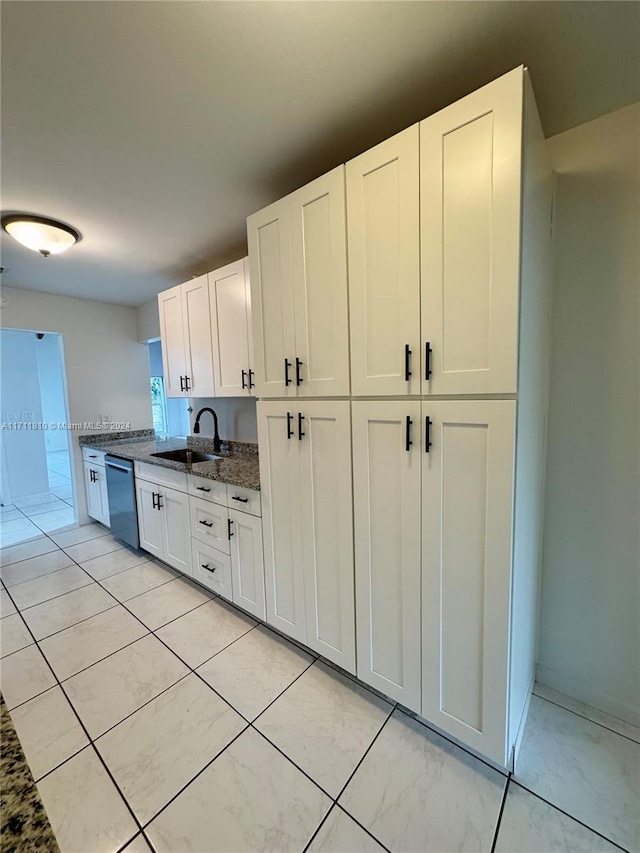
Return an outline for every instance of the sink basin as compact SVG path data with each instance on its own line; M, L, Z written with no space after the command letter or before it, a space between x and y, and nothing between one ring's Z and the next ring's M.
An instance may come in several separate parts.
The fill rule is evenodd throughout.
M222 456L204 453L196 450L186 449L180 449L178 450L168 451L151 454L152 456L160 458L183 463L189 465L194 463L220 460Z

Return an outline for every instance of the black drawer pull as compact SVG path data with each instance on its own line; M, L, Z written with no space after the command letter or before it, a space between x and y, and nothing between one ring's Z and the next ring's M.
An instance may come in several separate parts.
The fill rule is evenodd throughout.
M303 363L297 356L295 360L296 380L296 385L300 385L303 380L301 374L301 368Z
M200 520L199 523L200 524L205 526L205 527L209 528L213 527L213 523L212 522L208 522L204 520Z
M247 373L244 369L241 371L242 377L242 386L241 384L242 389L244 389L248 387L246 383L246 379Z
M180 378L180 390L183 391L185 390L184 385L184 376L181 375Z
M162 505L161 500L162 496L161 493L157 493L157 503L156 508L159 510L163 507L163 503Z
M405 344L405 381L409 381L412 374L410 367L410 361L412 352L409 344Z
M211 490L211 488L208 488L199 486L195 488L198 490L209 493Z
M233 520L229 518L228 521L228 535L229 541L233 535L231 528L232 524L233 524Z
M291 424L293 419L293 415L289 412L287 412L287 439L291 439L294 433L292 427L291 429Z
M405 449L408 453L412 444L411 435L411 431L412 421L410 416L406 416L406 426L405 445Z
M304 419L304 416L300 413L298 413L298 436L299 440L303 440L302 439L305 434L305 433L302 429L302 423Z
M425 452L429 453L432 445L431 436L431 428L432 422L428 415L425 419Z
M185 376L185 389L183 390L187 391L187 392L191 390L190 383L190 377L186 375Z
M93 459L97 458L97 455L95 454L91 454L90 453L89 458Z
M206 570L212 573L214 573L216 571L216 567L211 567L207 564L201 564L201 567Z
M254 371L253 369L249 369L248 374L248 385L249 389L254 388L255 384L253 380Z
M285 377L284 382L285 386L291 385L292 381L289 375L289 370L291 366L291 362L286 358L284 360L284 375Z
M429 380L432 374L431 359L432 350L430 342L426 342L425 347L425 380Z
M157 493L153 492L152 493L152 508L156 509L158 508L156 502L157 497Z
M232 496L232 500L244 503L248 503L250 499L241 497L236 496Z

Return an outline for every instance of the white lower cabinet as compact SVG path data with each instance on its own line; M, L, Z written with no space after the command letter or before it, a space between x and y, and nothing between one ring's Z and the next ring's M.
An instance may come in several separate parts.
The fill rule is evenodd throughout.
M232 600L231 560L229 556L210 545L203 543L192 537L192 576L200 583L214 592L229 600Z
M350 414L350 403L345 401L299 401L292 407L290 402L258 402L258 420L264 533L267 622L350 671L355 673L355 635Z
M87 511L88 515L106 526L110 526L110 518L105 467L85 461L83 464L84 470L85 489L87 504Z
M260 518L244 512L229 509L229 516L231 537L230 542L231 555L230 560L231 588L232 601L263 621L266 615L265 600L264 568L262 534L262 522Z
M136 490L140 547L146 550L173 567L187 574L191 574L191 546L189 526L189 499L186 493L144 480L136 479Z

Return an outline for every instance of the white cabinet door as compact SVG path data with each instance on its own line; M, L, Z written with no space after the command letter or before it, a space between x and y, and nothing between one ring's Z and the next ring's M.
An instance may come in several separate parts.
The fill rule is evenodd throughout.
M171 489L163 488L160 497L161 507L160 514L163 520L163 550L162 559L170 565L184 573L191 574L191 546L189 524L189 499L188 494Z
M349 162L346 166L350 317L351 327L351 385L353 396L384 396L418 394L421 388L420 351L419 171L419 132L416 124Z
M192 577L204 586L228 600L232 600L231 560L229 556L210 546L195 539L191 539L192 555Z
M184 378L187 373L184 331L182 293L182 286L178 285L158 295L158 304L161 335L165 393L170 397L178 397L185 396Z
M97 479L98 467L87 462L84 462L84 473L85 489L87 504L87 512L89 516L97 520L102 521L102 502L100 485Z
M345 190L344 165L337 168L290 195L292 271L295 306L296 343L294 373L298 387L298 396L347 396L350 389Z
M246 396L250 394L249 385L250 374L249 337L251 331L248 319L247 292L245 277L245 260L240 260L208 274L209 291L215 372L216 395L221 397Z
M355 675L355 626L351 452L350 402L326 401L303 403L299 400L300 419L300 488L302 515L302 538L304 553L306 620L306 644L317 652Z
M105 526L110 527L110 516L108 494L105 468L101 466L97 469L98 473L97 477L100 493L100 510L101 516L98 520Z
M265 602L264 567L262 537L262 523L260 518L234 510L229 510L229 517L231 524L231 572L234 603L263 621L266 617Z
M289 199L285 198L249 217L247 221L253 328L256 394L261 397L283 397L297 395L294 377L295 355L294 305L291 277L291 255Z
M421 474L420 403L411 401L357 402L352 403L354 507L356 576L357 672L359 678L419 713L421 702L420 677L420 609L420 528ZM407 417L412 443L407 450Z
M422 553L423 576L422 587L422 716L502 765L507 764L506 748L507 678L508 670L515 415L515 401L423 401L423 420L431 418L429 454L423 452Z
M299 443L294 427L294 410L288 402L260 402L257 407L262 501L267 621L279 630L304 643L306 639L303 571L301 554L300 523Z
M202 275L182 285L183 315L186 364L186 387L187 395L193 397L215 397L215 391L211 321L209 307L208 275Z
M423 379L423 393L437 394L514 393L517 389L517 351L520 239L520 228L523 68L515 70L420 123L421 176L422 337L432 347L430 380Z
M162 512L157 507L158 487L153 483L140 479L136 479L136 494L140 547L161 559L164 559L163 553L164 543L163 530L164 526Z

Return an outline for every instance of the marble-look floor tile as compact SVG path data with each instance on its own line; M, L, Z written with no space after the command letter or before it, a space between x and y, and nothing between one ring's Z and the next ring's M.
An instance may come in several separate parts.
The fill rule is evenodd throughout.
M73 545L86 542L96 538L102 538L110 535L110 531L101 525L96 523L90 523L73 528L66 532L51 535L51 539L61 548L66 548Z
M41 641L40 647L59 680L62 681L144 636L149 631L122 606L116 606L80 622Z
M138 834L122 851L122 853L154 853L144 838L142 834Z
M51 493L60 499L65 500L73 498L73 490L71 485L67 486L57 487L52 489Z
M614 853L618 848L584 826L532 794L519 787L516 783L510 782L495 849L496 853L542 853L542 851L569 853Z
M90 584L23 611L22 615L37 640L41 640L68 627L117 605L115 599L95 582L90 582Z
M6 590L2 589L0 592L0 619L10 615L15 614L17 611L9 595Z
M126 798L138 818L143 824L150 820L159 810L238 734L247 726L246 722L196 676L192 674L183 679L96 741L96 745Z
M186 675L190 671L156 637L148 635L65 681L65 688L70 699L92 738L96 738L118 723Z
M265 627L259 626L249 632L198 668L199 674L249 720L253 720L313 662L313 658Z
M64 510L69 508L60 498L55 497L46 502L29 506L22 511L29 519L39 515L63 509Z
M22 509L26 507L38 504L52 499L49 491L39 493L14 500L13 505L17 508Z
M177 578L178 574L171 569L150 561L146 561L127 570L105 578L100 582L118 601L124 602Z
M208 602L164 626L157 631L157 635L182 659L190 666L194 668L255 627L256 621L217 598Z
M337 796L391 712L393 706L324 664L316 662L271 705L255 722L255 726L333 797Z
M64 550L78 564L91 559L123 548L122 543L110 536L103 536L73 545L64 546Z
M640 745L543 699L533 696L514 778L527 788L621 846L635 851L640 845Z
M13 507L0 507L0 522L3 522L23 518L24 514L18 509Z
M364 830L347 814L336 804L331 811L315 837L307 849L308 853L383 853L384 849L373 837Z
M74 524L75 522L75 510L65 504L63 509L58 509L54 511L40 514L33 517L33 523L41 530L46 533L62 530Z
M249 729L240 736L148 826L147 834L158 853L228 853L232 851L287 853L302 850L331 805L330 799L256 732Z
M42 530L30 521L28 521L28 526L22 527L20 529L7 532L0 530L0 547L4 550L20 544L26 543L42 535Z
M189 583L180 577L170 582L132 599L127 602L127 607L152 630L154 630L206 602L212 600L213 596L194 584Z
M136 552L133 550L125 547L123 548L81 563L82 568L98 581L124 571L138 565L149 562L149 555L145 552Z
M16 585L11 588L11 594L15 604L21 610L31 607L93 583L91 577L78 566L72 565L46 575Z
M24 560L47 553L58 551L58 546L50 539L39 532L37 537L29 541L7 548L3 548L0 552L0 562L3 567Z
M505 777L415 720L396 710L351 780L340 800L340 804L390 850L430 852L440 851L490 850L506 781Z
M0 656L3 658L32 644L33 639L24 622L21 616L17 613L7 617L0 622Z
M603 726L636 742L640 744L640 728L630 723L599 710L567 695L539 683L535 683L534 694Z
M33 526L32 521L21 512L18 517L12 518L4 518L0 519L0 536L2 539L6 535L22 531L22 530L29 529Z
M17 584L31 580L73 565L73 561L62 550L56 550L48 553L23 560L3 567L1 573L2 579L8 589Z
M87 738L62 690L56 686L14 709L11 715L33 777L37 780L84 747L89 743Z
M37 646L33 644L3 659L0 671L0 687L9 711L55 685L55 679Z
M134 836L138 828L120 795L91 746L87 747L40 781L37 786L62 853L115 853L126 841Z

